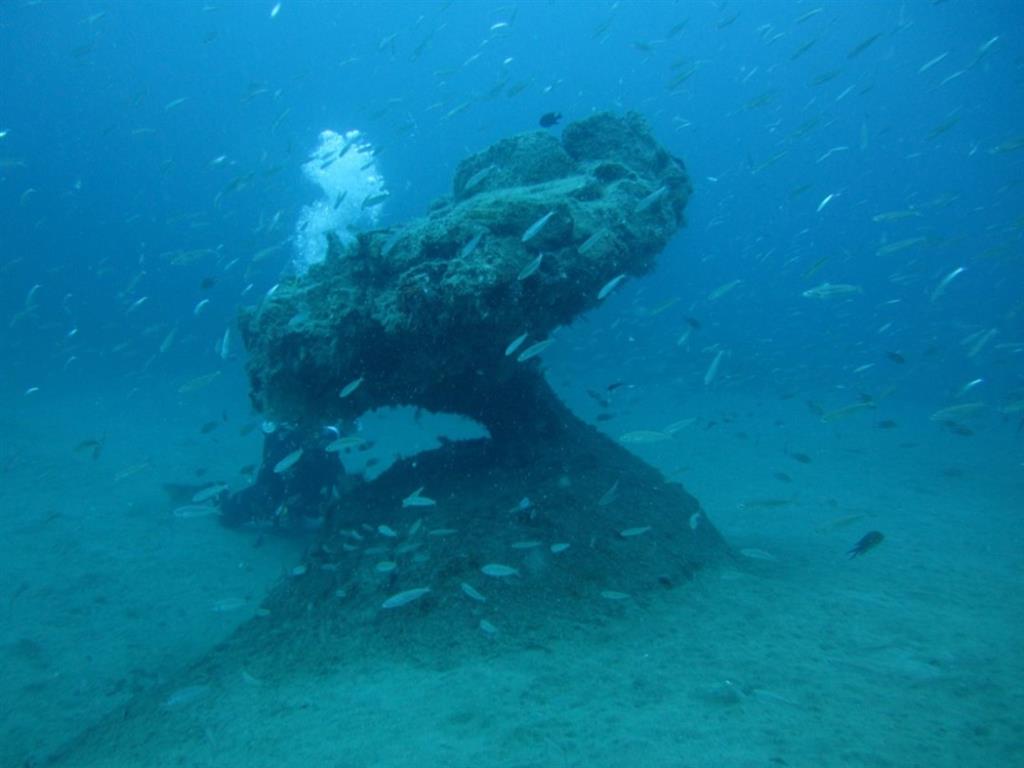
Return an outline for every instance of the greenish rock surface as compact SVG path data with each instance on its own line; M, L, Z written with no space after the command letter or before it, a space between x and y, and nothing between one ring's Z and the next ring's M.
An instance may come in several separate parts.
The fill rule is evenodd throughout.
M601 114L567 125L560 141L549 133L536 132L505 139L462 162L455 175L453 197L437 201L427 215L399 227L363 233L348 247L331 238L327 259L300 278L283 284L259 306L245 311L240 321L247 349L254 405L273 419L317 423L387 405L409 404L472 416L487 424L496 416L485 407L490 393L539 363L504 354L509 342L527 332L521 351L599 303L598 291L617 275L645 275L672 235L682 226L690 187L684 166L655 141L641 116ZM338 394L349 382L362 378L361 386L345 399ZM524 233L549 213L551 218L524 243ZM520 280L523 270L543 253L537 272Z

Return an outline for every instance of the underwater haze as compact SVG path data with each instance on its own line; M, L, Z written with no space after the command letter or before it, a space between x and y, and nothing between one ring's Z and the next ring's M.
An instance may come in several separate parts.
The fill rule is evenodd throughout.
M1010 0L567 2L252 2L0 0L0 685L0 765L405 766L1013 766L1024 751L1024 534L1024 10ZM693 494L729 544L730 557L669 590L634 595L606 589L576 634L531 641L528 628L501 621L500 600L451 630L472 637L472 653L439 646L398 662L368 624L357 653L313 669L246 662L222 680L201 660L254 622L273 620L263 600L305 571L317 537L314 515L292 510L302 524L226 526L204 501L257 484L274 415L257 411L238 314L315 275L332 239L354 249L361 233L402 225L450 199L458 163L506 138L532 130L554 134L599 112L637 113L690 177L685 226L658 256L654 271L608 284L599 306L553 334L535 363L574 413ZM350 476L371 481L403 458L444 445L467 427L449 418L394 410L315 425L367 444L341 458ZM380 588L415 635L418 594ZM160 724L137 739L130 716L149 700Z

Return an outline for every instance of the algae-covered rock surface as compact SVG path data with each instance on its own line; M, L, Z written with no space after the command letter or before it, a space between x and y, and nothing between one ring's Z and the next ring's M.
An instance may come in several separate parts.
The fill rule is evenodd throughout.
M393 404L413 404L490 420L483 408L491 391L536 362L517 360L521 353L599 302L599 291L618 275L637 276L650 271L659 252L682 225L690 188L684 165L656 142L642 116L602 113L566 126L561 139L539 131L505 139L461 162L455 175L452 196L437 201L426 216L392 228L363 233L349 246L332 237L327 258L303 276L282 284L258 306L245 310L240 322L248 351L253 403L270 417L303 423L356 415L368 409ZM517 353L505 355L510 342L527 334ZM339 393L358 379L361 383L344 398Z

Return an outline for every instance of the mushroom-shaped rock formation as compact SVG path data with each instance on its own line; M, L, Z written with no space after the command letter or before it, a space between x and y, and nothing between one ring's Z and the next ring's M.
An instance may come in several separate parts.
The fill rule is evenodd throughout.
M371 620L377 633L406 623L378 621L387 596L424 588L405 610L431 617L470 616L462 583L496 591L489 605L507 625L551 612L577 618L609 595L638 595L679 584L727 549L693 497L576 416L553 394L530 347L597 304L617 277L644 275L683 222L690 189L684 165L656 142L641 116L602 113L566 126L560 141L546 132L508 138L460 163L452 196L436 203L425 217L392 228L362 234L348 247L331 238L326 260L278 290L242 316L254 405L270 417L314 428L382 406L409 405L471 417L486 427L489 439L456 443L396 464L374 482L352 485L327 510L327 523L304 576L271 596L275 616L307 611L310 595L347 595L328 602L340 622ZM496 578L481 570L487 563L508 566L510 576ZM365 538L382 525L398 536ZM386 576L373 569L380 560L388 561ZM512 342L525 334L526 339L510 354ZM426 500L408 498L420 487Z
M487 425L496 441L508 430L517 431L538 415L520 410L542 385L537 360L523 364L518 355L599 302L599 290L619 275L636 276L648 272L671 236L680 228L690 188L684 167L654 140L641 117L631 114L621 118L605 113L566 126L561 142L548 133L531 133L507 139L462 162L456 172L453 197L436 203L428 216L395 228L362 234L349 248L332 238L326 260L305 277L279 289L242 318L254 403L274 418L318 422L386 405L407 404L468 415ZM340 390L359 378L362 384L349 397L340 398ZM508 344L525 333L527 337L515 354L506 355Z

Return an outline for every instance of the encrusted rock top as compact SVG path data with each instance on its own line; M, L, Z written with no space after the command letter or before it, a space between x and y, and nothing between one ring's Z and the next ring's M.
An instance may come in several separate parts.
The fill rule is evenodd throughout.
M428 215L396 227L361 234L349 247L332 237L327 258L302 277L283 285L260 305L243 311L240 322L248 353L254 405L275 418L320 421L387 405L410 404L465 414L467 401L486 395L489 386L537 364L504 354L508 344L523 333L530 335L521 350L598 303L598 291L617 275L642 275L652 268L657 255L684 222L683 211L691 191L684 165L656 142L642 116L602 113L566 126L560 141L549 133L534 132L505 139L461 162L455 174L452 197L435 202ZM360 377L364 381L349 397L339 398L341 388ZM520 276L543 253L538 269L528 276Z

